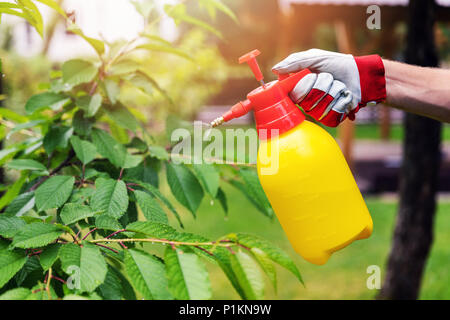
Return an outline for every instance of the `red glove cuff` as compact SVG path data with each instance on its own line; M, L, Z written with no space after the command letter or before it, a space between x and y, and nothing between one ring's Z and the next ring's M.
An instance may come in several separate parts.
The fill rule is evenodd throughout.
M386 87L385 72L384 65L380 56L378 55L368 55L366 56L354 57L358 68L360 77L361 96L361 103L364 106L369 102L375 101L377 103L384 101L386 98Z

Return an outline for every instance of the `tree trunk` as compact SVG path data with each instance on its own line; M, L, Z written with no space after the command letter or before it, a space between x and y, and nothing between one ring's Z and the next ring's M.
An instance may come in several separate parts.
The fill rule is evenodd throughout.
M384 299L417 299L419 295L421 280L423 272L433 239L433 223L436 206L437 181L440 162L441 123L431 119L412 114L406 114L404 123L405 135L403 146L403 162L400 179L400 198L399 209L393 239L393 243L388 261L385 282L378 298ZM435 7L434 1L422 0L409 0L409 21L405 62L422 66L437 67L438 61L433 34Z

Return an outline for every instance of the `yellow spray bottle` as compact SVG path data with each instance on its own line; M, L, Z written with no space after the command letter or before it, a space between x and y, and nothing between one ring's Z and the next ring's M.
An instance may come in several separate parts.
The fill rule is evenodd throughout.
M320 265L326 263L333 252L343 248L356 240L367 238L372 234L373 223L365 203L341 150L332 136L319 126L306 120L305 117L289 97L289 93L301 78L310 72L306 69L296 73L279 77L280 79L264 84L263 77L256 60L259 51L255 50L239 58L239 63L248 62L256 78L262 85L247 95L247 100L239 102L221 117L212 122L213 127L253 110L260 142L257 163L258 175L262 186L289 240L296 252L309 262Z

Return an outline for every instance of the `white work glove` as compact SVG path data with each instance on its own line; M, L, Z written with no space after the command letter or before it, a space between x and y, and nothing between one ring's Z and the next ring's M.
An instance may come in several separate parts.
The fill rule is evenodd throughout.
M316 49L304 51L292 54L272 68L273 72L280 74L293 73L308 68L312 73L301 79L290 93L291 99L302 107L306 113L327 126L335 127L347 117L354 121L356 112L362 107L369 105L374 105L386 99L384 67L382 60L379 55L374 55L355 57L349 54L344 54Z

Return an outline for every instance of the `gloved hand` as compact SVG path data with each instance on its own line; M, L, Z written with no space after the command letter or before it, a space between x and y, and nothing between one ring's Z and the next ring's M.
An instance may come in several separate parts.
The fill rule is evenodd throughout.
M386 99L384 67L382 60L379 55L372 55L356 57L349 54L344 54L315 49L305 51L292 54L272 68L275 73L280 74L292 73L307 68L312 72L299 81L290 94L292 100L303 108L307 114L327 126L335 127L347 117L354 121L356 112L362 107L369 105L374 105Z

